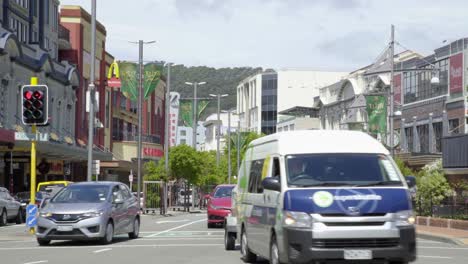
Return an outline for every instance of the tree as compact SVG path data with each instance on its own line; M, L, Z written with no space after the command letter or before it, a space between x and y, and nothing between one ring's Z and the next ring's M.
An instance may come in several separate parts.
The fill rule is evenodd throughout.
M419 174L417 178L417 192L416 196L421 208L423 214L429 214L432 210L431 206L440 205L441 202L452 193L452 191L443 173L442 164L441 160L436 161L436 162L426 165Z
M144 180L155 181L161 180L163 181L167 181L168 179L168 175L165 169L165 162L162 158L157 164L155 161L152 161L145 163L144 168L145 175L144 176Z
M170 154L169 167L171 174L173 178L178 180L183 179L187 180L190 184L197 184L199 180L202 170L202 165L200 157L198 152L191 147L186 145L179 145L170 149Z
M404 162L404 161L399 158L395 158L395 162L397 165L399 169L403 175L404 176L414 176L417 174L407 166Z
M239 146L240 154L240 158L241 162L244 159L245 153L247 149L249 144L254 140L264 136L263 134L258 134L254 132L243 132L239 133L232 133L231 136L231 156L230 158L233 175L235 175L237 166L238 139L239 137L240 148ZM228 155L228 148L227 143L224 149L224 153L227 157ZM226 142L229 140L226 136Z

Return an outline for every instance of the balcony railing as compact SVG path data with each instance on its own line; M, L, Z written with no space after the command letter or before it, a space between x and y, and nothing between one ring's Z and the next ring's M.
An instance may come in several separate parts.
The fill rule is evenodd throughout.
M468 168L468 134L463 134L465 135L460 135L447 137L442 139L442 145L443 167L446 168Z
M130 134L118 133L120 134L115 133L114 135L113 133L113 140L116 141L124 141L135 142L138 140L138 136L134 134ZM142 142L148 143L161 144L161 137L157 135L142 135Z

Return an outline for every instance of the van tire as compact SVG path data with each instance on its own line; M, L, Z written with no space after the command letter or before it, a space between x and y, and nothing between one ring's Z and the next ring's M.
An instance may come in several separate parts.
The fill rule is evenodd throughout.
M278 245L276 240L276 236L273 234L271 238L270 249L270 254L269 259L270 264L281 264L280 258L279 255L279 250Z
M243 227L241 234L241 252L243 261L247 263L252 263L256 261L257 257L257 255L256 255L250 251L248 244L247 235L244 228Z

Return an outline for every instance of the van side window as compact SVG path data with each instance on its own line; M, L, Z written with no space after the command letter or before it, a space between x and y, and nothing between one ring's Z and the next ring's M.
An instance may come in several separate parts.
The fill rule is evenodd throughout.
M271 177L277 177L279 181L281 179L280 174L280 165L279 158L275 157L273 160L273 163Z
M264 161L265 160L254 160L256 161L252 161L251 166L249 178L248 192L251 193L257 193L259 192L258 188L260 185L261 181L261 177Z

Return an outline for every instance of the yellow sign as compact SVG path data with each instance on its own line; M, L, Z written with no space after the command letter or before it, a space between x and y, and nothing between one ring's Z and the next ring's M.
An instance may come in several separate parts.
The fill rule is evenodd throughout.
M110 66L108 72L108 79L111 79L113 77L120 78L120 75L118 63L114 61Z

